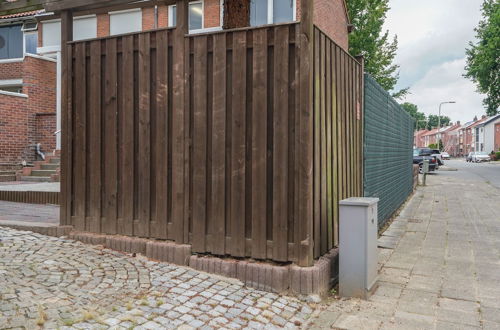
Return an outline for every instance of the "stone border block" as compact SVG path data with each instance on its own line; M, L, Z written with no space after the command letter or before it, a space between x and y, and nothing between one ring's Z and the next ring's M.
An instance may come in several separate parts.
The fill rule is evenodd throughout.
M300 267L296 265L275 265L264 262L254 262L245 260L223 259L211 256L193 255L189 258L188 266L199 271L216 274L232 278L238 279L246 285L253 288L265 291L279 293L290 293L303 296L314 295L318 295L322 296L326 295L335 282L338 271L338 249L330 251L330 252L316 261L313 267Z
M171 242L157 241L146 240L145 251L144 255L151 259L175 264L184 266L188 265L191 254L191 245L179 245Z

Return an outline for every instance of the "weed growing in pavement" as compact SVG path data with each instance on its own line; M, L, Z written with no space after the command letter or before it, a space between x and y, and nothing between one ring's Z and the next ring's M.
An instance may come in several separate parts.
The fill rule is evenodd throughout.
M39 326L43 326L47 320L48 319L47 315L44 310L42 306L40 304L38 307L38 318L36 322L37 325Z

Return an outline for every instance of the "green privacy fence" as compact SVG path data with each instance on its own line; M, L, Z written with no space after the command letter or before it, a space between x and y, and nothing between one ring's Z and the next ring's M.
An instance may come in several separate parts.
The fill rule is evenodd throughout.
M387 220L401 205L413 190L412 160L413 136L414 121L398 103L369 75L365 74L364 145L364 197L379 197L378 211L379 227L382 227Z

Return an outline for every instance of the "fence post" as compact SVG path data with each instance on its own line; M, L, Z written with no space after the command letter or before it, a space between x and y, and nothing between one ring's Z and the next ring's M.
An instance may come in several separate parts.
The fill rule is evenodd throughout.
M299 43L298 43L300 63L299 72L299 99L297 120L298 124L298 143L297 147L298 163L299 167L296 175L298 175L298 186L299 202L297 219L299 228L300 242L298 261L299 266L307 267L313 265L313 250L315 238L313 236L313 199L312 194L313 184L312 179L313 159L313 76L311 63L313 58L313 1L301 1L301 20L299 28Z
M71 225L71 203L72 199L71 172L72 167L71 160L71 132L68 131L71 126L71 117L68 112L72 111L69 96L69 91L71 87L71 77L68 72L71 65L72 60L69 56L67 43L73 40L73 15L71 11L66 10L61 13L61 69L61 124L61 165L60 212L60 225Z
M185 122L186 118L185 114L186 110L185 101L185 76L185 68L187 61L187 57L184 40L185 36L188 32L188 1L178 0L176 2L176 27L173 33L173 90L172 131L173 144L172 149L172 217L174 225L174 232L173 236L176 243L185 243L185 237L184 233L186 220L185 203L185 188L187 171L186 170L185 159L187 155L185 153L186 148L185 131L186 127Z

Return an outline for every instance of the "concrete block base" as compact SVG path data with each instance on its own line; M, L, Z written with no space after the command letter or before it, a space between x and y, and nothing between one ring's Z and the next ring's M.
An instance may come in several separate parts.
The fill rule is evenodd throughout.
M202 256L194 255L189 258L189 266L197 270L238 279L246 285L260 290L279 293L288 293L305 296L316 295L322 296L326 295L336 280L338 272L338 250L334 249L327 254L316 261L313 267L301 267L294 265L275 265L263 262L255 262L243 260L225 259L209 256Z

